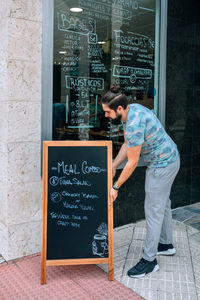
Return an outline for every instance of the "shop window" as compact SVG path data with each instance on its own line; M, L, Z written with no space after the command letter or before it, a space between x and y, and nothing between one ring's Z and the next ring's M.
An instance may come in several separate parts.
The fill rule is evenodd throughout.
M158 19L159 12L158 1L152 0L133 1L129 0L103 0L99 1L87 0L54 0L54 39L53 72L53 140L113 140L115 154L123 142L123 130L121 126L114 126L105 118L101 105L101 98L112 84L120 85L124 92L128 97L130 103L139 103L157 112L157 103L158 91L157 87L158 77L158 55L159 29ZM73 8L79 8L78 12Z

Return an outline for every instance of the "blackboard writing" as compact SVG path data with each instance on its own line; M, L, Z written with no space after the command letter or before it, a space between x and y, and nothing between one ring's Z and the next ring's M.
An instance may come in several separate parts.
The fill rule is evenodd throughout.
M57 170L58 174L63 173L67 175L73 174L77 175L83 173L81 174L97 173L106 172L106 170L101 168L102 167L96 166L89 166L87 161L83 161L79 166L76 164L72 165L67 163L67 164L63 161L57 163L57 167L52 167L52 170Z
M48 202L47 225L47 259L78 259L104 257L108 257L108 235L107 190L107 147L75 147L48 147Z

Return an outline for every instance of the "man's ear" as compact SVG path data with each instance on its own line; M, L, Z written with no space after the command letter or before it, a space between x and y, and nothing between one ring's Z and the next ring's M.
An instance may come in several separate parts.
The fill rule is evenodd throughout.
M122 106L120 104L117 109L117 112L122 112L124 110Z

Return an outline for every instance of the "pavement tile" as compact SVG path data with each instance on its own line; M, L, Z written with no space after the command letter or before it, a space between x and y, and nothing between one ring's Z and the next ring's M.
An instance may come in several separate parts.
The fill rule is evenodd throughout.
M4 300L12 300L16 299L20 300L31 299L39 299L38 296L41 292L43 299L49 299L49 294L53 289L55 290L54 295L56 296L60 296L60 299L64 299L65 297L69 295L73 298L76 287L74 284L74 289L70 284L69 294L65 291L62 288L62 284L59 288L59 293L57 295L56 290L56 285L49 284L44 286L40 286L39 281L36 285L32 278L28 277L22 272L20 268L14 265L8 265L4 270L0 269L1 275L0 273L1 281L1 297L0 299ZM83 299L86 299L87 294L83 294ZM41 290L39 293L39 288Z
M146 229L146 221L144 220L142 220L135 223L136 228L137 227L145 227Z
M0 256L0 264L4 263L5 261L5 260L1 254Z
M200 211L200 202L196 203L195 203L191 205L187 206L184 207L189 207L198 208Z
M198 214L192 213L190 217L188 218L186 219L188 220L183 221L183 223L191 226L193 223L199 223L200 221L200 214Z
M158 300L197 300L197 297L195 293L191 294L180 293L176 292L178 293L172 293L169 291L164 292L162 291L160 292L159 290L158 295Z
M176 221L184 222L186 220L191 217L191 212L183 208L180 208L176 209L172 211L172 215L173 219L178 220Z
M195 272L194 276L195 276L196 287L198 292L200 292L200 273L199 269Z
M199 230L200 230L200 206L198 202L197 204L195 204L187 206L180 208L174 209L172 212L173 219L175 219L178 221L182 222L187 225L189 225Z
M158 291L156 291L149 289L137 289L137 291L144 299L153 300L157 300L160 298L158 298L159 296Z
M93 300L116 299L123 300L131 299L136 300L141 298L130 290L117 281L109 281L106 273L99 269L96 265L74 266L61 266L47 267L47 285L40 285L40 255L26 260L18 261L14 264L6 264L0 266L0 300L45 300L55 299L64 300Z
M114 255L115 261L120 261L125 259L126 258L129 247L129 245L127 245L117 248L115 246L114 251Z
M192 213L190 217L184 221L183 222L183 223L188 225L193 226L193 224L196 224L194 223L199 224L200 222L200 214L198 214Z
M193 207L184 207L184 209L185 209L196 214L200 214L200 207L196 207L192 206Z
M184 229L182 225L180 228L180 225L179 227L174 229L173 232L173 238L175 239L179 239L179 238L183 240L183 239L187 238L187 232L185 228Z
M173 220L173 227L174 241L173 243L177 251L174 256L158 256L157 259L161 269L157 272L151 273L142 278L130 278L126 275L128 270L139 261L143 254L143 250L146 231L145 227L146 227L144 220L135 224L134 232L130 246L127 250L128 251L122 276L121 277L121 282L129 288L143 297L147 300L188 300L186 299L195 300L200 299L200 232L195 228L181 222L194 219L197 212L196 210L180 208L175 211L172 215L178 220ZM200 203L197 208L200 209Z
M130 289L128 289L124 290L124 286L123 285L119 285L119 282L115 281L111 282L103 280L101 281L95 278L91 278L89 282L86 281L84 277L81 277L78 282L81 286L82 287L94 296L94 299L102 299L102 300L107 298L109 299L141 299L140 297L136 298L135 296ZM109 289L109 295L108 297L108 293L107 289ZM96 291L94 295L94 290Z
M200 247L199 236L196 236L196 234L191 236L190 236L189 240L191 251L191 255L193 266L195 282L196 282L196 289L199 294L200 292Z
M197 264L196 263L199 264L200 258L200 243L197 241L193 239L191 239L189 240L191 253L192 255L192 259L197 261L196 262L195 264L193 265Z
M187 224L191 226L192 226L197 229L200 230L200 222L193 222L195 223Z
M117 249L116 250L116 246L114 252L114 276L116 280L120 281L121 279L122 274L124 267L125 261L127 256L129 245L125 245L127 246L123 246ZM108 272L108 265L106 264L99 264L98 267L99 267L106 272Z
M79 266L65 266L47 267L47 285L40 286L40 257L38 254L31 257L25 258L15 261L5 262L0 255L0 300L52 300L56 299L63 300L81 300L130 300L134 299L157 300L200 300L200 232L197 228L191 227L198 223L200 219L200 203L193 205L173 210L173 217L178 220L173 220L174 245L177 251L174 256L158 256L157 259L161 269L157 272L151 273L142 278L128 278L127 271L131 268L139 261L143 254L143 250L146 233L146 226L145 219L134 224L130 224L114 229L114 275L116 280L112 282L108 280L108 265L106 264Z
M184 227L183 223L178 223L178 220L176 226L173 226L173 235L177 236L178 237L185 237L187 236L187 232L185 226Z
M199 230L190 226L187 226L187 230L188 236L195 235L193 234L198 234L199 232Z
M187 256L187 257L190 256L190 251L188 247L188 249L184 249L184 245L182 248L176 247L175 247L177 252L180 258L181 255L182 257Z
M196 233L191 236L192 240L194 240L198 242L199 245L200 241L200 233L198 230L198 233Z
M125 230L126 229L135 227L136 223L128 223L130 224L126 224L116 228L114 228L114 231L118 231Z
M128 278L127 273L128 269L135 265L142 256L145 236L146 232L145 231L144 224L138 228L137 223L134 232L133 239L128 253L121 282L146 299L154 299L152 300L161 299L165 299L169 300L174 299L176 300L181 299L197 299L196 292L196 288L194 280L192 261L190 256L191 252L188 237L187 226L181 223L176 222L174 224L174 246L176 247L177 253L173 256L158 256L158 262L160 266L160 270L158 272L147 274L144 278ZM195 247L199 246L198 235ZM191 229L190 234L195 233L197 232Z
M122 230L114 230L114 248L117 249L118 247L122 247L130 244L131 241L134 228L134 226L128 226L130 227L126 227Z
M134 240L138 240L136 239L141 240L143 240L144 241L146 237L146 228L141 226L142 227L138 227L136 226L134 230L133 239Z
M186 245L187 245L187 236L183 237L184 236L176 236L176 234L173 238L174 243L181 245L181 244Z
M134 236L133 239L130 245L129 250L130 251L131 251L135 248L137 248L143 251L144 241L145 240L139 239L134 239Z

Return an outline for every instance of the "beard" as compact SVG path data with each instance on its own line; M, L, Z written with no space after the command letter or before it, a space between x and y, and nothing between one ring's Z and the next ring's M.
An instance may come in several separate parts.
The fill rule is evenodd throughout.
M114 125L120 125L121 123L122 115L119 114L119 116L118 114L116 118L111 120L111 123Z

